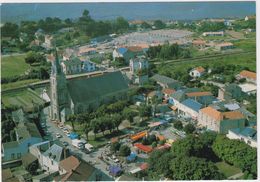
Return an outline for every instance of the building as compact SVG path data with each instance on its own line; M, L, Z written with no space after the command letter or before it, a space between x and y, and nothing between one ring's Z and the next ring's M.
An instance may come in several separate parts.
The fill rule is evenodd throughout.
M215 108L211 106L207 106L209 107L204 108L199 111L198 120L198 125L199 125L208 129L211 130L218 132L222 134L227 134L228 132L228 130L236 128L243 128L245 125L245 118L243 114L239 111L220 111Z
M218 44L217 43L216 48L221 51L222 50L233 49L234 47L233 43L229 42L226 42L222 43Z
M201 39L197 39L192 41L192 45L197 47L204 48L206 45L206 41L205 41Z
M156 84L158 84L163 88L168 88L175 89L175 90L179 89L182 85L181 83L173 79L166 76L161 75L157 74L154 75L150 78L158 83Z
M190 76L196 78L196 77L200 77L205 73L205 69L203 67L199 66L200 67L197 67L191 70L189 74Z
M206 36L224 36L224 32L222 31L218 32L205 32L201 35Z
M202 107L202 104L199 103L192 99L187 99L178 104L177 108L178 110L178 114L184 117L191 118L195 120L197 119L199 112L199 111Z
M240 140L244 142L252 147L257 148L257 132L254 128L246 127L244 128L237 128L231 129L229 130L227 135L226 135L229 139L233 139Z
M113 58L113 60L114 62L116 58L121 58L119 57L123 58L125 53L129 50L125 47L120 47L115 49L114 49L112 54Z
M112 72L106 73L101 73L88 77L84 77L76 79L71 79L67 81L65 75L62 71L57 54L56 52L56 59L52 65L52 69L50 78L50 82L51 114L51 119L60 121L64 122L69 114L74 114L79 113L86 112L90 109L94 109L98 107L100 103L107 103L112 100L115 100L125 98L129 87L128 86L129 80L119 71Z
M244 20L246 21L251 20L257 19L256 18L255 14L254 16L245 16Z
M39 164L43 170L44 170L50 174L59 171L59 163L64 159L65 159L70 156L69 151L68 149L64 148L62 144L57 143L53 143L49 141L45 141L45 142L38 143L34 145L31 146L29 150L31 154L35 156L38 160Z
M168 88L166 88L162 90L164 98L167 100L171 97L169 96L177 91L176 90Z
M96 64L95 63L88 60L83 59L82 61L81 59L82 63L82 70L81 68L82 72L91 72L96 70Z
M82 63L79 58L75 57L73 57L66 61L62 61L61 64L62 70L65 75L68 75L81 73L82 70L81 69Z
M231 84L229 84L224 87L220 88L219 87L218 94L218 99L223 100L240 99L242 96L242 91L241 86L240 88L237 84L233 83Z
M249 83L242 83L244 84L239 84L239 87L243 90L241 91L249 95L255 95L257 91L257 86L255 84Z
M77 51L78 56L84 56L96 54L97 52L96 48L84 46L80 47L79 47Z
M245 70L241 71L237 76L236 74L236 77L238 80L245 78L247 82L250 82L256 84L256 73L254 72L249 71Z
M45 35L44 38L45 36L45 40L43 44L43 47L47 49L51 49L52 48L52 44L53 36L49 35Z
M22 122L15 128L16 140L17 141L13 141L5 143L2 144L2 161L4 162L9 161L18 160L29 151L29 147L34 144L37 143L41 142L42 140L41 134L39 133L38 129L34 123L28 123L30 122L22 123Z
M73 156L71 156L61 161L59 165L59 173L60 175L55 177L54 180L55 181L63 181L61 182L70 181L112 181L113 179L94 167L88 163L82 160L80 160Z
M142 85L146 82L148 81L148 66L149 68L148 60L145 58L141 57L137 57L137 58L130 59L130 65L129 63L130 69L130 73L131 71L133 83L136 83Z
M16 182L20 180L12 173L10 168L6 168L8 169L2 169L2 179L1 177L2 181L7 182Z

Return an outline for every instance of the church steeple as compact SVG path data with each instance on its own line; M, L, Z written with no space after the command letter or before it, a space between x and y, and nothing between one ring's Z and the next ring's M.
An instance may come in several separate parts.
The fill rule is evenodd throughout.
M55 49L55 61L52 62L52 74L61 74L61 72L62 72L60 63L57 51L56 47Z

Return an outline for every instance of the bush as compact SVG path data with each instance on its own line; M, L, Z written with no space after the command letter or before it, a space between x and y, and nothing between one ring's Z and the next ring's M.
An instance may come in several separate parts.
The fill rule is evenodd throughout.
M126 156L130 155L131 151L131 149L127 146L126 145L122 145L121 147L120 145L119 154L121 156Z
M182 130L183 129L183 125L181 121L177 121L174 123L174 127L179 130Z
M185 133L186 131L186 134L190 134L194 132L196 129L194 125L189 123L190 124L187 124L184 128Z

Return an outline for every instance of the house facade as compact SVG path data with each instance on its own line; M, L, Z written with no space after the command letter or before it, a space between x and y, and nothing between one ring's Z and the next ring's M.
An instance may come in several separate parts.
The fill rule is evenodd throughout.
M13 141L5 143L2 144L2 161L4 162L16 160L21 159L21 157L29 152L29 147L34 144L39 143L42 141L42 138L35 124L33 123L22 123L18 125L19 126L15 129L16 137L16 141Z
M236 74L236 77L238 80L245 78L247 82L250 82L256 84L256 73L254 72L249 71L245 70L241 71L237 76Z
M82 60L82 71L85 72L91 72L96 70L96 64L88 60L84 60L83 62Z
M192 99L187 99L185 100L180 103L179 102L177 106L178 112L178 114L183 116L184 117L191 118L195 120L197 119L199 112L199 111L202 107L202 104L199 103Z
M206 36L224 36L224 32L222 31L218 32L205 32L201 35Z
M66 61L62 61L61 64L62 69L64 73L64 74L68 75L81 73L81 70L82 64L80 60L81 59L79 59L75 57L73 58L72 58Z
M231 84L229 84L224 87L220 88L219 87L218 94L218 99L222 100L226 100L237 99L241 98L242 94L242 89L237 84L233 83Z
M233 139L240 140L244 142L252 147L257 148L257 132L254 128L246 127L244 128L239 128L231 129L229 130L227 135L226 135L229 139Z
M191 70L189 74L190 76L196 78L196 77L200 77L205 73L205 69L204 68L200 66L201 67L197 67Z
M231 111L225 112L219 111L216 109L210 106L209 106L205 108L204 108L199 111L198 120L198 125L199 125L208 129L211 130L215 131L219 133L224 134L228 133L229 128L230 129L237 128L243 128L245 125L245 118L243 114L239 111Z

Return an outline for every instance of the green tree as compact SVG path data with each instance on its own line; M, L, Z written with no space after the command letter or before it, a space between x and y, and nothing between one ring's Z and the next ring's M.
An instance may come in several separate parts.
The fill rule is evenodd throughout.
M184 127L184 132L185 130L186 134L190 134L194 132L196 129L194 125L190 123L188 124Z
M73 115L69 115L67 121L71 123L72 129L74 132L75 130L74 122L76 121L76 115L72 114Z
M115 153L115 152L119 151L121 144L118 142L114 142L116 143L112 143L110 147L110 150Z
M8 22L4 24L1 28L1 37L6 37L17 38L19 35L19 26L17 24Z
M182 130L183 129L183 125L181 121L177 120L179 121L174 122L174 128L179 129L177 130Z
M134 118L136 115L136 113L129 108L125 108L122 113L123 117L129 121L131 124L133 122Z
M113 114L111 117L112 122L113 120L114 125L117 129L118 132L119 130L119 128L118 128L122 121L122 116L119 114Z
M126 145L121 145L119 151L119 155L122 156L126 156L130 155L131 151L131 149Z
M164 23L160 20L156 20L153 25L157 28L155 29L162 29L166 27L166 24Z
M208 162L204 159L193 157L181 156L183 157L178 157L171 160L170 164L170 168L172 172L171 177L174 180L219 180L224 179L224 178L223 174L219 173L218 169L212 162Z
M142 119L142 121L144 117L148 117L149 118L150 117L152 113L151 108L151 106L141 105L139 108L139 115Z

